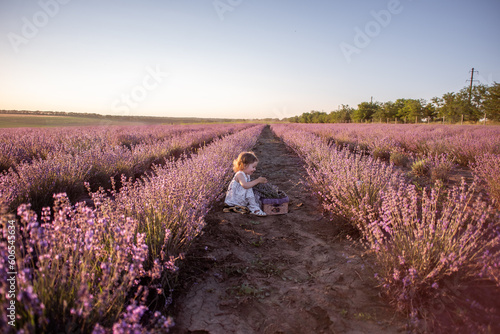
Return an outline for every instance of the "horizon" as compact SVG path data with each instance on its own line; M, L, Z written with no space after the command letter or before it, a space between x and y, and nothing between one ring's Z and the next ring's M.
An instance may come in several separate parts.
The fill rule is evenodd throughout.
M2 65L0 110L63 110L67 112L120 116L174 117L242 119L288 118L315 110L329 113L343 104L353 107L365 101L388 102L400 98L429 100L449 92L457 92L469 84L472 67L476 71L474 84L491 85L500 80L500 45L494 41L500 28L500 3L496 1L419 1L403 0L343 2L317 1L313 3L280 1L274 2L234 0L196 1L110 1L104 4L95 1L61 0L41 0L28 3L0 1L0 61Z

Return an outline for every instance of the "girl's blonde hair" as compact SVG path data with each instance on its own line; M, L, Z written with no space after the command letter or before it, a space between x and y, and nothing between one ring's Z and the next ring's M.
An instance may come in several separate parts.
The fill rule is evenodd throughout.
M239 154L238 158L233 161L233 171L236 172L243 170L246 166L258 161L257 157L256 156L253 152L243 152Z

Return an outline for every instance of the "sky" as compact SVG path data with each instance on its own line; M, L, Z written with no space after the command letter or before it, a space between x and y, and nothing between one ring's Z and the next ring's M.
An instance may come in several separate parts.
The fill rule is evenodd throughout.
M0 110L43 110L123 115L220 118L279 118L290 117L314 110L328 112L338 109L342 104L355 107L362 102L374 101L385 102L402 98L429 99L450 92L456 92L468 85L473 67L475 84L489 85L500 81L500 1L496 0L349 0L294 1L276 0L34 0L0 0Z

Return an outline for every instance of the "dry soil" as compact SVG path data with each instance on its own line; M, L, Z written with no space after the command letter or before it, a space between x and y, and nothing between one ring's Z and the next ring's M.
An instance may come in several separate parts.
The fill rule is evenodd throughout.
M296 155L266 127L262 133L253 149L260 161L254 177L263 176L288 194L290 198L288 214L263 217L236 213L224 213L222 200L216 204L206 219L207 225L203 233L193 244L181 269L179 293L175 296L172 310L175 323L173 333L333 333L403 333L407 321L399 316L380 296L369 260L357 244L340 236L341 224L324 216L318 198L307 183L307 175L300 158Z

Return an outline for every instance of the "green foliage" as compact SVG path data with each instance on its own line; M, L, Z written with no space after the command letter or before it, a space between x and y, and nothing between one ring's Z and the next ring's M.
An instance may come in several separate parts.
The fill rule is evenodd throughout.
M379 103L366 102L362 102L362 103L358 105L358 109L354 110L353 115L353 120L358 122L362 122L367 121L372 119L372 117L381 107Z
M412 173L417 176L425 176L429 173L430 169L430 168L427 161L425 160L419 160L415 162L414 162L411 167Z
M329 120L334 123L346 123L351 121L354 109L350 107L347 105L342 105L342 107L336 111L334 111L330 112L329 116Z
M486 114L487 120L500 121L500 84L495 82L492 86L488 86L481 84L472 87L466 86L458 92L449 92L440 97L434 97L428 102L423 99L408 99L400 98L395 101L379 102L363 102L359 104L357 109L344 105L336 111L332 111L328 114L324 112L314 111L303 113L302 115L289 118L288 121L298 123L335 123L358 122L395 122L414 123L438 121L447 123L472 122L482 121Z
M390 159L391 153L386 149L377 147L373 149L372 154L374 158L376 158L387 161Z
M289 118L288 121L296 123L343 123L350 122L351 120L354 109L346 105L342 105L342 108L336 111L333 111L328 114L324 112L314 111L303 113L302 115Z
M372 119L377 120L381 122L384 122L390 119L394 119L397 115L398 107L397 103L390 101L383 103L381 108L380 108L372 115Z
M425 104L424 100L409 99L404 101L404 105L399 111L398 116L403 119L413 120L416 119L420 120L423 116L423 108L424 110L423 104Z
M483 103L484 105L484 109L487 118L493 120L500 121L500 83L495 83L486 89L485 98Z
M390 159L389 157L390 162L397 166L400 166L405 167L409 164L410 160L409 155L399 150L395 150L390 153Z

